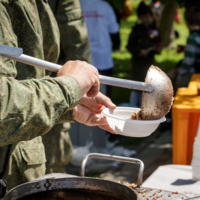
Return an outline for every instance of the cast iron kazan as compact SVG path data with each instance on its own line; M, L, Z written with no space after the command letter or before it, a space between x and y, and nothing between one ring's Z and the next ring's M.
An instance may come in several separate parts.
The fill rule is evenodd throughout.
M7 193L3 200L73 200L88 200L92 199L99 200L145 200L153 195L154 198L160 197L160 199L171 199L182 200L182 198L186 199L187 197L181 194L174 194L168 191L161 191L157 189L145 188L141 187L144 166L142 161L138 159L124 157L92 153L94 154L88 154L83 160L81 167L81 177L72 176L63 174L53 174L47 175L39 179L32 182L26 183L16 187ZM116 182L100 179L94 178L84 177L86 162L91 158L98 158L103 159L120 161L134 163L139 165L139 170L138 174L137 187L131 188L123 184Z

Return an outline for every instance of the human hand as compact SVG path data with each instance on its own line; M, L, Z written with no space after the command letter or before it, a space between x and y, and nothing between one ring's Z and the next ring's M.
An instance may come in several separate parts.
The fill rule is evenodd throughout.
M110 128L106 119L106 117L101 114L102 110L106 107L108 108L115 109L116 107L108 97L99 92L97 96L94 98L89 97L85 96L80 100L79 105L74 108L73 107L73 111L74 119L79 122L85 124L89 126L98 126L103 129L112 133L114 133L114 131Z
M67 61L58 72L57 75L57 77L61 76L65 76L67 75L72 77L75 79L76 79L80 86L81 87L82 97L83 97L86 93L88 97L94 97L98 94L99 90L99 84L100 86L99 80L98 71L96 68L89 64L85 62L81 61Z
M145 57L147 56L148 52L148 50L144 49L143 48L140 52L140 56Z

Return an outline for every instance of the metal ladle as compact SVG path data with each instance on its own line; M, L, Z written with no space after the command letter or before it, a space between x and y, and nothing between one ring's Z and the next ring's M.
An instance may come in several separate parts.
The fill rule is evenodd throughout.
M143 92L142 101L141 114L141 118L144 120L155 120L160 119L167 114L170 110L173 103L173 97L174 93L173 88L171 81L167 75L159 68L154 66L151 66L148 71L145 79L145 83L151 84L153 87L153 91L151 92Z
M141 112L141 116L143 120L155 120L161 118L167 114L171 107L173 96L173 90L171 82L167 75L161 70L157 67L151 66L148 71L147 76L145 82L139 82L110 77L99 75L100 83L108 85L122 87L130 89L139 90L143 91L142 105ZM38 67L54 72L58 72L62 65L60 65L49 62L29 56L22 54L23 50L20 48L13 47L2 45L0 45L0 54L8 58L13 59L19 62L27 64L33 66Z

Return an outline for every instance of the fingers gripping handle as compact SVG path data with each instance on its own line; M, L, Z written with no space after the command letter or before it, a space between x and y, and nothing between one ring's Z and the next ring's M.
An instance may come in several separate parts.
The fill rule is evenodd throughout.
M133 163L139 165L139 169L137 183L137 184L139 188L142 184L143 174L144 169L144 165L142 161L138 159L125 157L119 156L110 155L104 154L93 153L86 155L83 160L81 166L80 172L80 176L84 177L85 173L85 167L87 163L88 160L92 158L96 158L109 160L125 162L129 163Z

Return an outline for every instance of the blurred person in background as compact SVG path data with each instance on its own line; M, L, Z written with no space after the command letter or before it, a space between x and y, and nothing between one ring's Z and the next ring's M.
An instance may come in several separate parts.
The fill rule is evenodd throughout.
M147 72L150 66L155 63L154 56L155 54L159 54L161 51L161 46L159 32L156 27L150 7L148 6L143 2L141 2L137 8L138 22L133 28L131 34L130 34L127 46L128 51L132 54L132 79L136 81L140 81L144 82ZM131 93L130 98L130 104L135 107L141 106L142 92L133 90Z
M190 32L185 49L185 53L184 58L181 63L178 73L176 88L181 87L187 87L193 73L200 73L200 6L195 6L197 5L190 4L186 9L185 14L185 18L186 24Z
M119 25L117 22L115 14L111 6L107 2L99 0L80 0L84 18L87 27L89 38L91 51L91 55L92 65L96 67L101 75L112 76L112 69L114 65L112 57L112 43L114 48L119 49ZM111 98L111 86L106 86L106 95Z
M91 56L90 51L89 40L86 25L85 25L79 0L48 0L49 4L52 10L57 21L60 33L60 54L59 58L58 63L62 65L70 60L81 60L86 62L91 63ZM70 123L56 124L48 133L42 136L42 139L45 147L46 159L46 174L55 172L60 173L65 173L65 165L71 160L73 153L73 148L71 140L68 131L70 128ZM56 76L56 74L52 72L52 76Z

